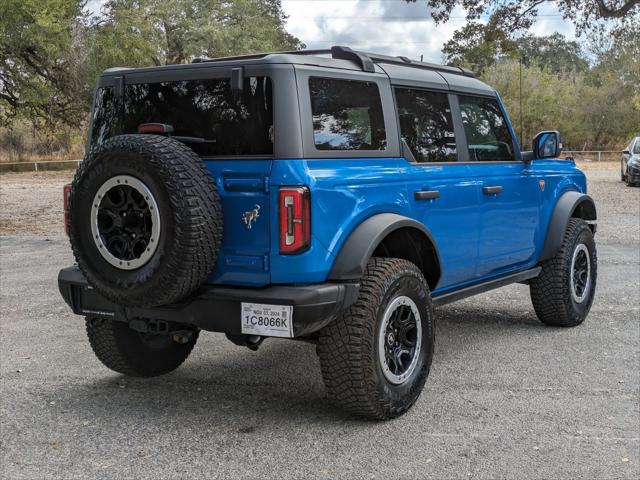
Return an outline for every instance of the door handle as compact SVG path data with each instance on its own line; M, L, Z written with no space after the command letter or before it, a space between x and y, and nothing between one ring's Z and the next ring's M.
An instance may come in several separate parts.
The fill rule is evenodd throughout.
M484 195L489 195L501 193L503 189L502 186L484 186L482 190Z
M414 199L417 200L434 200L439 198L440 196L440 192L436 190L425 190L421 191L415 191L414 194Z

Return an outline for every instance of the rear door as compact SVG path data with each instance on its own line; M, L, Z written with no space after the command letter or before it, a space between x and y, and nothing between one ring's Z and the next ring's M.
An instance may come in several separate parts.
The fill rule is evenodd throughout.
M439 251L442 273L438 289L446 288L473 279L478 252L478 233L477 190L475 185L469 182L469 166L458 162L458 147L448 94L444 91L433 91L411 87L394 87L402 140L404 144L406 162L403 170L407 183L409 198L415 218L426 226L431 233Z
M274 86L280 77L294 81L292 67L267 68L263 65L245 65L241 67L197 67L172 71L126 75L125 79L122 133L136 133L139 124L160 123L171 125L173 136L178 136L202 158L217 186L223 213L223 239L216 266L209 278L210 283L246 285L264 285L270 283L269 257L270 247L270 193L268 188L274 153ZM231 72L237 79L241 79L242 88L231 90ZM277 94L282 98L284 91Z
M479 235L477 277L489 276L520 267L531 261L535 252L535 241L539 226L540 185L528 162L521 162L507 117L496 97L458 95L457 99L468 146L470 178L478 190Z

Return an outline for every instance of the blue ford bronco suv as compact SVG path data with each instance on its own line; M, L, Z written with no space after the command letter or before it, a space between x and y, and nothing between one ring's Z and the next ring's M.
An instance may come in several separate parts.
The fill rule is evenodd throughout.
M59 272L59 289L74 313L85 316L89 342L100 361L118 373L144 377L164 374L177 368L189 355L201 330L225 333L230 341L254 350L269 336L315 342L328 395L340 407L361 416L384 420L402 415L417 399L429 374L434 348L434 307L516 282L529 284L534 310L543 323L563 328L581 324L590 310L596 286L595 204L587 194L585 176L571 160L560 159L560 133L546 130L533 139L532 151L522 151L498 94L467 70L334 47L328 50L286 52L217 59L198 59L191 64L135 69L108 69L100 78L95 97L86 157L65 193L65 217L76 265Z

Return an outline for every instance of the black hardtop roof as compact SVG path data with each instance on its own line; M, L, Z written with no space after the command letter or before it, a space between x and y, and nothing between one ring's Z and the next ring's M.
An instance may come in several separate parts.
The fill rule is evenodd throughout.
M462 75L475 78L474 74L469 70L460 67L448 66L412 60L403 56L393 56L357 51L345 46L334 46L328 49L269 52L217 58L195 58L191 64L214 63L223 65L228 63L237 65L267 63L317 64L319 59L323 66L334 66L338 68L348 68L344 61L351 62L351 69L375 73L375 64L391 64L403 66L410 68L418 68ZM133 70L146 70L188 68L188 64L171 65L137 68L117 67L108 69L103 73L110 74ZM312 60L306 57L317 57Z
M431 83L429 79L436 77L455 90L487 94L492 94L494 90L476 78L472 71L462 68L417 61L401 56L390 56L353 50L345 46L334 46L328 49L270 52L219 58L195 58L191 64L184 64L138 68L112 68L105 71L104 76L119 75L142 72L150 74L177 70L205 68L209 66L232 67L240 67L244 65L259 65L280 64L306 65L383 74L388 74L394 83L402 83L406 79L413 79L419 82L425 81Z
M375 72L374 64L378 63L400 65L408 67L440 71L474 77L476 76L469 70L460 67L448 66L412 60L404 56L391 56L373 53L357 51L345 46L334 46L329 49L304 50L255 54L232 57L212 58L195 58L192 63L217 62L235 60L261 59L273 55L289 55L308 56L331 55L331 58L337 60L347 60L352 62L363 71L371 72Z

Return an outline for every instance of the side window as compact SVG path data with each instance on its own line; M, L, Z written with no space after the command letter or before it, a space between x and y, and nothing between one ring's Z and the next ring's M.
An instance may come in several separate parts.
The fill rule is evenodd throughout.
M396 88L395 90L401 134L414 156L417 162L457 162L456 144L451 112L447 94L402 88Z
M516 161L512 138L505 119L496 100L487 98L467 96L459 96L460 109L469 149L469 157L471 161Z
M311 98L312 116L315 147L319 150L386 150L386 134L379 90L376 84L372 82L358 81L324 78L309 78L309 85Z
M116 103L113 90L113 87L101 87L96 91L94 103L94 108L92 114L92 123L90 135L91 145L98 145L102 143L108 138L113 135L116 128L117 114Z

